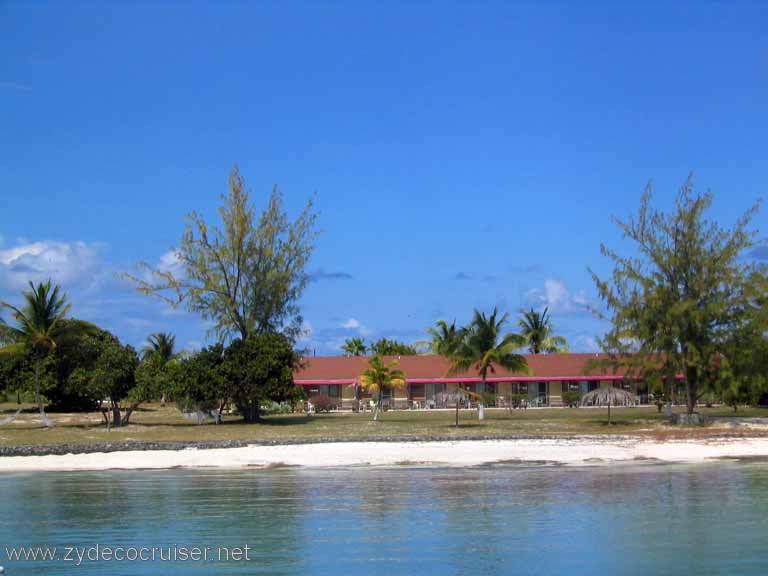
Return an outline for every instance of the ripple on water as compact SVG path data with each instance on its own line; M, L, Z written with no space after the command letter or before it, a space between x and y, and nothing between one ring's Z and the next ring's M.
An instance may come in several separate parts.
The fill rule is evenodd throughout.
M0 538L4 546L194 546L231 547L249 545L250 562L86 562L75 571L79 574L412 574L416 573L453 574L675 574L696 572L710 574L764 574L768 569L763 550L768 533L768 462L663 465L641 462L634 466L562 467L509 462L474 468L440 468L425 466L316 470L298 469L121 471L0 475ZM8 574L73 574L72 563L15 562L2 559Z

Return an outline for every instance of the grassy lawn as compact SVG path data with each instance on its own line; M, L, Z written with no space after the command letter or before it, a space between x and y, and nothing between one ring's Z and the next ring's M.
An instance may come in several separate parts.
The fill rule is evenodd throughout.
M664 417L653 408L613 408L613 425L607 426L606 409L581 408L577 409L531 409L526 411L486 410L486 420L478 421L476 411L461 411L460 428L454 428L454 411L409 411L384 413L381 422L373 423L370 414L339 413L308 416L302 415L268 416L260 424L246 424L233 416L217 427L212 422L201 425L183 418L175 407L151 404L132 415L130 426L107 431L99 414L49 414L58 426L52 429L43 428L33 406L27 406L15 422L0 427L0 444L6 445L143 441L176 441L197 442L235 440L264 440L321 438L366 439L379 437L398 438L530 435L535 436L567 436L587 434L632 434L659 438L702 437L727 434L743 435L746 431L726 422L718 422L706 428L680 428L667 425ZM736 412L728 408L701 409L709 415L743 420L753 417L768 417L768 409L744 409ZM16 404L0 404L0 418L16 412ZM749 435L768 434L768 430L751 429Z

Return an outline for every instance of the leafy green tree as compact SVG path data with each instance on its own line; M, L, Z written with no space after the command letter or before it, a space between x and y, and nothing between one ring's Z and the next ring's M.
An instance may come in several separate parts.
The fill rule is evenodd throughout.
M384 389L391 389L393 390L405 388L407 384L405 373L401 370L397 369L398 361L394 360L385 364L382 358L377 354L368 360L369 367L360 375L360 385L373 396L377 397L376 405L373 416L374 422L379 420L383 399Z
M450 324L443 320L438 320L434 327L429 327L427 331L431 339L425 343L430 352L447 358L451 358L456 354L457 350L461 347L464 335L462 329L457 327L455 320Z
M521 355L514 352L524 344L520 335L512 333L503 334L503 328L508 322L510 316L506 313L500 316L498 308L494 308L493 312L489 315L476 310L469 325L462 330L463 334L461 344L451 358L450 374L456 374L474 367L482 381L482 388L485 392L488 373L495 373L496 365L514 371L528 372L527 360Z
M48 369L43 373L49 373L53 380L50 386L44 387L46 396L52 405L60 410L72 411L93 410L102 398L92 386L92 378L96 363L106 345L119 343L118 339L109 332L94 326L86 331L79 329L81 321L72 319L63 319L61 323L61 329L70 336L60 340L58 345L49 356Z
M16 396L17 401L21 402L23 394L29 390L34 390L34 359L31 353L23 353L0 353L0 397L4 395L10 400L12 394Z
M266 401L278 401L290 400L294 385L293 378L293 370L298 361L298 355L294 352L292 343L285 335L278 333L266 333L252 336L246 340L234 340L224 353L224 371L232 386L232 399L246 421L254 422L259 420L261 404Z
M568 352L568 350L566 338L553 334L554 329L551 323L551 316L548 316L548 309L546 306L542 312L538 312L532 308L529 311L521 310L522 316L518 322L525 345L531 354Z
M380 339L371 344L369 348L370 352L375 355L386 356L410 356L417 355L418 351L415 346L400 342L394 339L380 338Z
M650 359L673 382L675 373L685 376L687 412L692 414L700 397L716 385L719 359L724 353L728 336L745 320L747 296L747 280L755 266L739 257L754 244L754 233L747 228L759 205L752 206L729 230L704 217L713 200L712 193L694 193L690 176L676 197L674 209L668 214L651 207L651 186L647 186L637 215L626 221L614 219L625 237L633 243L634 251L631 256L623 256L603 245L600 251L612 261L614 269L610 279L604 280L591 272L608 313L599 315L611 319L612 327L602 340L602 347L613 355L616 364L624 365L631 370Z
M719 358L717 388L724 402L736 409L739 404L759 404L768 393L768 314L768 281L763 270L757 270L750 276L747 293L746 314L743 322L730 333L725 342L723 355Z
M280 331L294 339L300 332L302 319L299 312L298 301L310 278L305 268L314 248L316 215L311 199L294 221L290 221L283 207L282 195L274 187L264 211L259 215L249 200L244 181L235 166L229 176L229 193L222 198L223 204L219 210L223 228L210 227L199 214L192 212L176 255L180 270L155 269L144 263L139 263L151 276L151 281L128 274L124 276L135 282L140 292L157 296L174 306L185 304L188 309L213 322L216 335L222 340L235 336L245 341L250 336Z
M29 282L30 290L23 292L25 303L20 309L6 302L0 302L0 307L10 310L16 326L3 325L1 332L5 345L1 353L8 354L30 353L33 359L35 397L43 423L49 428L54 424L46 417L41 391L41 382L43 378L43 365L51 352L62 340L75 334L92 330L94 326L84 322L65 323L63 322L70 309L66 296L62 294L58 285L52 287L51 280L35 285Z
M107 400L112 414L112 424L117 427L128 425L133 411L144 401L148 400L153 390L149 390L152 379L142 379L137 385L137 369L139 365L139 359L135 350L130 346L122 346L118 341L106 342L97 361L92 374L92 385L103 400Z
M363 339L358 337L351 338L347 338L344 343L342 347L342 351L348 356L364 356L367 351L367 347L365 344Z
M204 411L216 410L220 415L232 392L232 386L224 371L224 348L220 343L200 350L188 358L181 360L174 371L173 384L171 388L171 396L183 412Z

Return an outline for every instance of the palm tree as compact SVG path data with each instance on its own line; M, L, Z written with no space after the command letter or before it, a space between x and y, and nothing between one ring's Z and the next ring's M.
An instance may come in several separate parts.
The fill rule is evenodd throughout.
M174 351L175 343L175 336L171 333L158 332L150 335L148 339L148 345L144 346L141 351L143 360L154 359L162 367L175 358L178 354Z
M518 324L521 329L521 334L525 340L525 344L531 354L566 352L568 351L567 342L565 338L561 336L552 334L554 329L548 315L548 307L545 307L542 313L537 312L532 307L529 311L521 310L522 316L518 322Z
M429 341L418 343L426 346L429 352L443 356L447 358L451 358L461 345L463 334L461 328L457 328L455 320L450 324L443 320L438 320L434 326L427 329L430 339Z
M377 395L377 401L373 419L374 421L378 421L383 398L383 393L385 388L394 389L403 389L406 385L406 377L404 372L396 368L399 363L395 360L386 364L379 355L375 355L368 361L369 367L360 375L360 382L361 386L372 394Z
M82 322L66 323L62 322L71 308L65 295L60 293L60 286L51 286L51 280L36 286L30 281L30 290L23 292L25 303L20 309L6 302L0 302L0 307L10 309L12 318L16 321L17 326L2 325L2 339L7 345L2 349L2 353L31 353L34 359L35 396L43 422L47 428L54 425L45 414L40 389L41 366L48 354L56 347L59 340L65 337L68 330L80 330L93 325Z
M169 332L160 332L151 334L148 338L148 345L144 346L141 351L141 357L143 362L154 362L157 369L161 370L174 360L182 355L182 352L175 352L175 335ZM163 406L166 402L166 393L162 392L160 400Z
M367 348L365 344L363 339L358 337L354 337L346 339L342 349L348 356L362 356L366 354Z
M508 321L509 316L506 312L500 318L498 308L494 308L493 312L489 315L476 310L469 325L462 330L463 334L461 344L451 358L450 373L454 375L465 371L474 366L482 380L484 390L488 373L495 373L495 366L503 367L509 370L528 372L527 362L523 356L515 353L523 343L522 337L518 334L510 333L502 336L502 329Z

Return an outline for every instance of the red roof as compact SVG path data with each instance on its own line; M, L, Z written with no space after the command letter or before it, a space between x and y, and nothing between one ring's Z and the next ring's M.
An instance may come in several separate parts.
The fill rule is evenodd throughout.
M488 381L556 380L621 379L621 373L607 372L598 368L588 369L589 361L608 358L605 354L583 353L562 353L564 354L524 355L531 370L530 374L512 372L502 367L495 367L495 373L489 372ZM303 360L303 366L295 372L294 379L297 384L352 383L368 368L368 357L335 357L311 357ZM477 372L472 370L462 373L448 376L450 363L445 357L434 355L386 357L385 361L398 360L398 368L405 372L408 381L412 383L422 381L453 381L470 382L479 380Z

